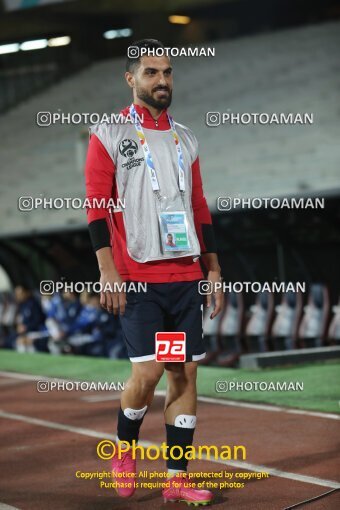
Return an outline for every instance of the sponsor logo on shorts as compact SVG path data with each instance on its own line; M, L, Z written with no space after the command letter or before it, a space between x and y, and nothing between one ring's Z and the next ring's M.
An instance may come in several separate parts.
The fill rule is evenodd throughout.
M185 362L186 358L186 332L157 332L155 336L155 343L156 361L161 362Z

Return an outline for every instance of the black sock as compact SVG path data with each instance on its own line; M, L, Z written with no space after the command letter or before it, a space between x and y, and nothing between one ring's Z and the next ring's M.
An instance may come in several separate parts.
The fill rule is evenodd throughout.
M120 408L118 416L117 434L120 441L125 441L131 444L133 440L138 441L139 435L139 431L145 415L141 419L137 420L133 420L125 416L123 410Z
M166 424L167 443L166 443L168 447L167 451L167 455L169 458L167 461L167 468L170 469L181 470L186 471L188 463L188 459L185 459L185 454L188 446L192 445L195 428L188 428L178 427L174 425ZM174 446L180 446L183 451L183 456L177 460L170 458L170 449ZM173 454L176 458L180 456L180 450L174 447Z

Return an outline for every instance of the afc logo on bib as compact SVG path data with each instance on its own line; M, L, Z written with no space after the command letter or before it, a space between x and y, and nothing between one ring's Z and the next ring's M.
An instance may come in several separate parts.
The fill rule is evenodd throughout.
M156 361L161 362L185 362L186 358L186 332L157 332L155 336L155 345Z

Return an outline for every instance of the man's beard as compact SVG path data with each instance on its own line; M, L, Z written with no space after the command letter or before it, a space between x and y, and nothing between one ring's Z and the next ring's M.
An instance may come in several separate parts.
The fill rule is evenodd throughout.
M159 86L152 90L152 94L158 90L164 90L168 92L168 96L163 98L164 99L157 100L144 89L137 87L136 91L137 97L143 101L150 106L159 110L167 109L170 105L172 100L172 91L167 87L163 87Z

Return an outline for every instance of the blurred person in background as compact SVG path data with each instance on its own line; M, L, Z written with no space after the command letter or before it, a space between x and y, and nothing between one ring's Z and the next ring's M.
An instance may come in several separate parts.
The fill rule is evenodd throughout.
M51 354L61 354L66 346L65 330L63 328L63 324L66 324L67 320L63 297L60 293L57 292L52 295L43 295L41 299L42 307L46 317L45 325L49 333L48 349Z
M69 325L66 333L68 345L71 347L73 353L87 355L100 355L102 350L101 339L96 330L97 325L101 311L100 302L100 296L95 293L90 293L83 291L80 297L81 308L75 319Z
M17 306L15 302L13 294L10 292L3 292L1 296L0 317L0 346L4 348L13 349L15 348L16 338L16 322Z
M40 303L31 290L19 284L14 290L15 298L18 308L17 321L17 325L16 329L17 333L16 344L16 350L19 352L34 352L37 350L47 351L47 344L48 332L45 323L45 317Z
M100 340L102 347L102 355L114 359L124 359L128 357L124 340L123 333L120 322L119 317L109 313L100 306L100 311L94 331L95 336Z
M72 350L68 342L68 336L73 327L75 321L82 309L82 306L79 297L76 292L64 291L61 296L62 296L62 303L61 303L63 310L59 316L58 323L60 331L61 337L61 349L63 353L68 354L72 352ZM58 343L53 346L58 348Z
M123 340L119 318L112 315L102 308L100 304L100 295L94 292L90 293L84 290L80 296L81 310L67 331L68 343L71 347L73 352L78 354L96 356L101 356L115 358L125 357L126 350Z
M72 325L73 322L81 311L82 307L79 297L75 292L65 291L62 295L64 305L65 315L62 324L66 331L68 327Z

